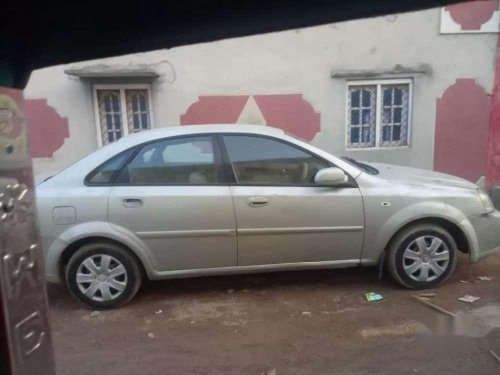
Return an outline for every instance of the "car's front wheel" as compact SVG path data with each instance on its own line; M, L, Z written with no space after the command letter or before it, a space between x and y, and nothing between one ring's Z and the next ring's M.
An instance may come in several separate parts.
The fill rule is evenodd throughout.
M457 259L457 245L450 233L440 226L432 224L420 224L403 229L391 242L388 249L387 257L388 269L395 280L407 288L416 289L431 288L445 281L452 273L456 267Z
M69 260L66 270L66 281L70 291L78 300L87 306L96 309L106 309L115 308L129 302L139 289L142 280L140 268L136 259L125 249L115 244L103 242L97 242L84 245Z

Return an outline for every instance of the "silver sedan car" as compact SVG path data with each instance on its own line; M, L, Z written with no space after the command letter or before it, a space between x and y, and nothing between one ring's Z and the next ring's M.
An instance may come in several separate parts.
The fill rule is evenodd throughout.
M128 302L138 290L143 278L158 279L255 272L384 265L397 282L408 288L430 288L442 282L454 271L458 252L467 253L472 263L498 250L500 243L500 213L495 210L489 197L475 185L457 177L419 169L356 161L350 158L338 158L273 128L247 125L204 125L157 129L126 137L91 154L37 186L37 206L48 280L55 282L65 281L73 296L91 308L113 308Z

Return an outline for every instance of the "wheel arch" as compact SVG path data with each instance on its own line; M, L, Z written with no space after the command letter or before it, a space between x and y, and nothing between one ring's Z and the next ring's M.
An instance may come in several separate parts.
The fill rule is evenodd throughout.
M119 245L135 257L140 265L143 274L150 278L156 272L145 244L132 233L121 227L112 227L108 222L88 222L82 224L70 227L61 233L46 246L45 261L45 269L48 281L61 283L64 279L64 267L75 251L85 244L94 241L102 241Z
M402 226L390 237L385 246L383 253L385 254L396 237L403 231L410 227L421 224L432 224L437 225L448 231L455 241L457 245L457 249L461 252L465 254L470 254L470 244L468 239L464 231L457 224L450 220L440 217L430 216L416 219L406 223Z

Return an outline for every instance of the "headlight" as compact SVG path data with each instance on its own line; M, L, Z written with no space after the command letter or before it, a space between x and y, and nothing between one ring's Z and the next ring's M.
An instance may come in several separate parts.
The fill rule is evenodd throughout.
M481 202L487 213L493 212L495 209L491 199L488 194L481 190L480 190L478 194Z

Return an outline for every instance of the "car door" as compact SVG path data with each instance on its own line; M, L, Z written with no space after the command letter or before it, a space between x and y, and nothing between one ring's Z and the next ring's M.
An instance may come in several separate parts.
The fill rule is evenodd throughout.
M235 208L238 238L238 265L255 265L310 262L338 261L348 263L355 263L359 261L362 246L364 219L362 197L353 179L343 187L322 187L314 184L314 176L320 169L331 167L332 164L296 146L282 140L266 136L225 134L224 138L225 152L232 166L237 182L231 188Z
M143 145L121 171L110 191L109 200L109 220L115 228L132 232L145 243L153 264L158 271L167 271L235 266L237 246L234 211L229 186L224 180L221 170L220 153L215 136L209 135L198 135L163 139Z

